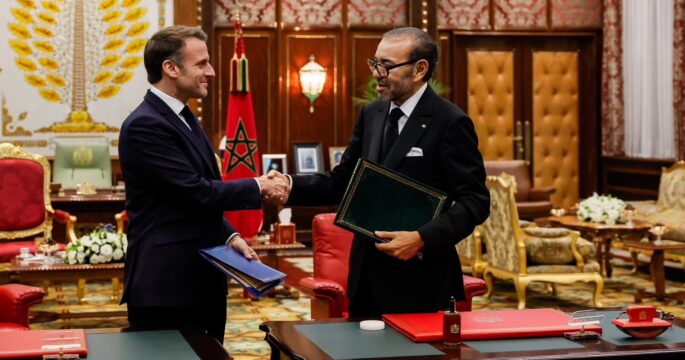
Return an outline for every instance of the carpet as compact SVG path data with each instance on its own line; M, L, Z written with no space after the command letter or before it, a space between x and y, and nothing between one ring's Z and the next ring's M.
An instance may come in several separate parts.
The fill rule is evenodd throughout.
M261 322L275 320L292 321L310 319L309 299L295 290L291 296L262 297L259 301L243 297L243 290L232 281L229 288L228 317L224 345L236 360L269 359L270 352L268 344L263 341L265 335L257 328ZM30 325L34 329L124 327L128 325L125 316L85 318L100 310L115 315L125 310L125 306L109 303L109 295L111 288L109 282L88 282L86 290L86 301L79 305L76 296L76 284L65 283L48 286L48 294L43 303L32 307L33 318ZM601 297L603 305L609 307L620 307L633 304L633 295L637 288L654 289L646 267L634 275L630 275L631 263L613 258L614 276L605 280L605 287ZM547 291L543 284L533 283L527 289L527 308L581 308L591 306L592 286L583 284L558 285L556 297ZM476 297L473 301L474 310L516 308L517 298L512 284L495 280L493 298ZM312 257L298 255L297 257L286 258L279 265L283 271L289 274L287 284L295 286L302 276L306 276L312 272ZM667 275L667 292L685 291L682 271L669 271ZM672 302L665 304L649 299L643 303L654 305L685 320L685 308Z

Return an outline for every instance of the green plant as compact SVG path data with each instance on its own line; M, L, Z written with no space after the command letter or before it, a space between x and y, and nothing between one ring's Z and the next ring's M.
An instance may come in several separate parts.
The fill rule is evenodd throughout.
M372 75L367 82L359 89L363 91L362 97L356 97L356 96L352 98L353 105L366 105L378 100L378 95L376 91L376 80ZM434 79L429 79L429 86L434 90L437 95L442 96L447 95L450 91L449 87L445 85Z

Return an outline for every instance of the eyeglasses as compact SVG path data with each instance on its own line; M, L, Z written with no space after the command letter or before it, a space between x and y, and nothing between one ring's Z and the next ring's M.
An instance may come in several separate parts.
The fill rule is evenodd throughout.
M379 63L377 59L372 58L367 60L369 67L372 72L376 71L381 78L385 78L385 77L389 76L389 72L390 70L401 66L413 64L422 59L411 60L398 64L390 65L386 65Z

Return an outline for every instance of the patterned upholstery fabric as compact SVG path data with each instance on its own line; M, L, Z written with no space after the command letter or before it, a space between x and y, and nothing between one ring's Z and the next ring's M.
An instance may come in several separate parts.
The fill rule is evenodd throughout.
M564 228L557 228L535 227L528 227L523 230L528 235L536 237L551 238L566 236L570 234L571 230Z
M526 254L529 261L529 265L533 264L550 265L568 264L575 263L575 258L571 249L571 244L572 238L569 236L565 236L553 238L543 238L530 236L526 238ZM595 246L589 241L583 238L579 238L576 245L579 252L586 262L595 258L596 250Z
M0 231L12 231L39 226L46 218L43 187L44 175L41 165L32 161L20 159L5 159L0 162L0 204Z
M600 268L599 263L594 260L585 264L581 270L575 265L543 265L529 266L526 271L530 274L540 273L538 274L549 273L570 273L581 272L586 273L595 272L599 272Z
M685 211L685 167L681 167L669 172L663 172L662 175L659 188L658 204L669 209L681 210Z
M514 227L511 226L512 222L509 205L509 193L504 189L497 187L490 187L491 205L489 218L484 222L482 226L484 230L483 236L488 254L488 265L514 272L518 272L520 264L517 254L516 242L511 239L515 238L514 231ZM513 177L509 176L500 176L499 179L509 179L508 183L515 188L516 186Z
M475 259L476 254L475 251L475 231L471 235L459 242L456 246L458 254L462 257L471 260Z

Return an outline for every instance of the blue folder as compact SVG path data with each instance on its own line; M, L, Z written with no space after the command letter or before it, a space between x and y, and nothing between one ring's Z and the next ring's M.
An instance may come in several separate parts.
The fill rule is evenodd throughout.
M282 284L286 274L276 270L260 262L246 259L243 255L229 246L222 245L216 247L201 249L199 251L202 256L212 264L239 283L254 296L258 297L278 285Z

